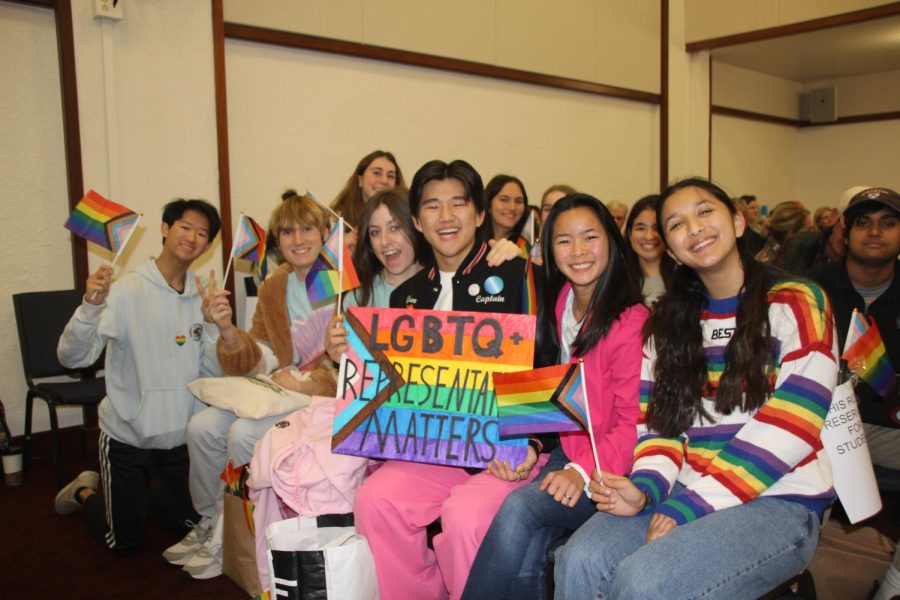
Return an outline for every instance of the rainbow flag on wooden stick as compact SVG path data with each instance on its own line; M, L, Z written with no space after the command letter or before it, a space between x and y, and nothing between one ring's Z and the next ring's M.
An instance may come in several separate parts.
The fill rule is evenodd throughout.
M241 214L238 229L233 244L232 253L232 257L247 260L253 262L258 262L265 259L266 241L265 230L251 217Z
M515 436L534 433L576 431L587 429L583 388L579 365L573 363L525 371L493 374L493 383L500 415L499 424L500 436Z
M89 191L78 203L64 225L70 231L77 236L111 250L117 255L126 244L140 219L140 215L128 208L105 198L93 190Z
M311 303L315 304L349 290L359 287L360 283L358 275L352 261L349 250L344 238L344 230L345 224L343 218L339 218L326 237L319 258L307 277L307 289L309 297Z
M855 312L851 322L851 331L854 327L858 330L865 328L861 334L852 342L848 339L842 358L847 361L848 367L882 397L888 397L896 376L886 352L884 344L874 320L870 319L868 323L857 317L859 313Z

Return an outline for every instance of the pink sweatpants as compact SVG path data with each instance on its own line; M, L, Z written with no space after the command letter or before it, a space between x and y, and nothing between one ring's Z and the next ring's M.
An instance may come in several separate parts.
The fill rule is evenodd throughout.
M502 481L486 471L472 475L461 468L396 461L389 461L368 478L357 493L354 509L356 528L367 538L374 556L381 595L384 600L423 600L461 597L474 558L495 514L508 494L533 479L546 461L548 455L543 455L526 480L514 483ZM427 547L426 526L440 516L442 532L433 539L434 552Z

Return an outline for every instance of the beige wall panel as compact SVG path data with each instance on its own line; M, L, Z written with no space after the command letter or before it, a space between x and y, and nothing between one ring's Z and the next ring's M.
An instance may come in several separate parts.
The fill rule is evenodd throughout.
M394 151L408 180L426 160L464 158L478 169L486 181L499 171L521 176L535 205L546 186L563 181L605 198L633 199L656 189L658 176L658 110L655 106L490 79L236 41L226 42L232 193L233 208L265 222L286 186L312 190L329 203L344 184L360 157L377 147ZM348 89L376 89L379 94L348 93Z
M889 0L779 0L778 12L779 24L793 23L807 21L829 16L852 12L887 4Z
M795 183L795 174L798 157L797 131L794 127L778 125L714 115L712 122L712 178L732 195L755 194L763 204L773 207L780 202L796 198Z
M687 0L687 8L685 25L687 41L693 42L821 18L869 8L888 3L884 0Z
M669 127L668 180L672 181L694 175L708 177L709 153L709 55L707 51L688 54L683 51L684 43L683 30L680 25L684 18L684 0L670 0L669 9L670 26L669 71Z
M836 87L836 101L837 113L838 117L888 112L900 111L900 70L853 77L818 81L804 85L804 91L828 87Z
M92 18L89 0L77 0L73 5L84 181L85 186L146 215L116 266L117 271L129 270L160 251L160 215L164 203L178 197L203 198L218 206L218 178L211 23L211 9L209 3L168 0L128 3L123 21L105 23ZM219 238L211 250L193 264L196 271L221 270L221 251ZM91 271L113 259L109 252L89 244L89 263ZM105 93L107 83L112 88L109 96Z
M685 34L687 43L771 27L777 22L778 8L779 4L778 0L754 0L750 2L743 0L686 0L685 27Z
M660 93L660 0L613 0L598 3L596 39L598 55L596 81L623 87L656 93ZM675 25L681 30L681 20ZM674 33L670 25L670 37Z
M68 215L68 201L57 45L54 14L51 10L0 2L0 72L5 83L0 87L0 200L4 237L0 261L0 330L5 333L0 342L0 395L13 436L24 434L24 409L26 390L11 295L15 293L73 288L70 235L62 226ZM49 430L46 404L35 401L33 431ZM81 423L80 410L60 410L60 426Z
M658 0L560 0L554 3L543 0L456 0L451 3L440 0L389 0L365 2L361 0L225 0L224 11L226 21L344 40L594 82L659 94L659 18L660 4Z
M598 71L598 42L596 29L599 19L598 3L591 0L563 0L559 2L547 2L543 0L497 0L496 35L497 45L497 64L502 66L584 80L595 81Z
M799 83L727 64L713 61L712 97L714 105L745 110L770 115L794 119L799 118L799 95L803 87Z
M363 0L224 0L224 15L225 21L273 29L303 33L318 36L358 42L363 41Z
M884 186L894 189L900 189L900 173L897 156L897 141L900 137L900 120L800 129L798 136L799 159L797 171L797 196L811 207L826 206L836 206L843 191L852 186L863 185Z
M368 44L389 47L440 56L485 63L493 63L495 58L494 41L494 3L477 0L456 0L452 2L437 0L392 0L388 2L364 2L363 41Z

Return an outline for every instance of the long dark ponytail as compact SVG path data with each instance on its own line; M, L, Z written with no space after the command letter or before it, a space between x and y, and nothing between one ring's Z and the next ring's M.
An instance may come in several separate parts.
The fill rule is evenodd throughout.
M675 269L672 286L657 303L644 328L645 339L652 338L657 355L653 375L655 381L647 412L648 427L664 436L676 436L687 430L698 416L710 418L702 405L702 398L711 394L701 326L702 311L707 307L706 289L696 272L680 264ZM715 411L729 415L735 408L745 412L760 408L771 392L771 379L774 369L774 350L770 336L767 294L772 282L768 272L745 250L743 238L736 238L737 246L744 275L744 282L737 308L735 330L725 349L724 360L725 368L715 392ZM729 196L718 186L702 178L690 178L669 186L662 194L657 205L657 222L663 223L662 213L666 200L680 190L692 187L704 190L726 206L732 215L736 210Z

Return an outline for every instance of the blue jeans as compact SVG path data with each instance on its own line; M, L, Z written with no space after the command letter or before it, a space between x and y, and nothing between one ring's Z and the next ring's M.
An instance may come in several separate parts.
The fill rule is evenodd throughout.
M541 482L548 472L560 470L570 461L558 446L551 454L549 460L534 481L508 495L493 520L476 556L463 595L463 600L515 598L546 598L545 572L548 551L552 543L568 530L575 530L596 513L595 504L582 494L574 507L567 507L557 502L546 492L539 489Z
M658 598L677 599L700 598L755 599L802 571L811 559L818 541L820 522L817 515L801 504L775 498L758 498L745 504L711 513L695 521L679 526L649 544L645 542L650 515L622 517L601 513L595 515L569 538L568 542L556 552L555 574L556 598L584 600L591 598L641 599Z

